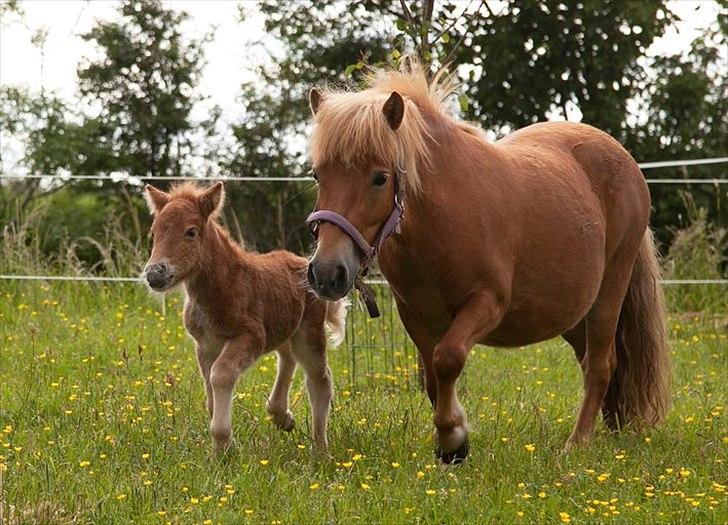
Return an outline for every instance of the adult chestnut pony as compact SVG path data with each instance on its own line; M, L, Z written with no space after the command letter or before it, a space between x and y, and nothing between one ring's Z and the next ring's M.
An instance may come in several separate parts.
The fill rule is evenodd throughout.
M327 445L326 430L332 391L331 375L326 362L325 322L329 327L333 347L343 340L346 309L345 299L334 302L321 301L308 291L302 282L307 260L285 251L258 254L244 251L216 221L223 203L223 185L218 183L205 189L189 184L177 186L169 194L147 184L146 195L150 209L155 216L151 231L154 239L152 253L143 274L153 291L165 292L182 283L185 288L184 326L195 341L198 365L205 384L211 431L216 452L226 451L232 441L231 412L234 386L240 375L262 355L275 349L278 354L277 376L266 408L276 425L287 432L293 429L294 421L288 406L289 389L298 361L305 370L307 388L312 409L314 446L324 449Z
M583 370L585 392L578 418L566 447L589 440L600 408L610 430L629 424L655 424L665 416L669 403L669 367L658 266L649 225L650 199L646 183L634 159L610 136L588 125L562 122L534 124L491 144L478 127L454 120L445 103L455 84L441 75L429 83L420 65L410 61L402 71L372 70L368 88L355 93L312 89L310 96L314 127L310 142L311 159L318 182L317 208L328 212L309 217L318 237L317 248L309 263L308 282L320 297L334 301L350 291L360 266L368 263L380 245L379 266L390 284L404 326L418 348L424 367L427 393L433 405L439 458L445 463L458 462L468 454L467 421L454 387L473 345L522 346L562 335L573 347ZM405 210L398 233L391 227L401 200Z

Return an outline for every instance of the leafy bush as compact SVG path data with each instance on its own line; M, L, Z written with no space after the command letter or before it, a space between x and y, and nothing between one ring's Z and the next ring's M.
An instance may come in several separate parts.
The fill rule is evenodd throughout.
M707 209L696 206L691 194L683 193L683 200L687 210L688 222L687 227L673 230L673 241L666 255L664 277L669 280L700 279L721 279L725 277L726 253L728 249L728 233L725 228L716 227L708 218ZM690 312L726 310L726 287L722 285L668 285L667 293L672 311Z

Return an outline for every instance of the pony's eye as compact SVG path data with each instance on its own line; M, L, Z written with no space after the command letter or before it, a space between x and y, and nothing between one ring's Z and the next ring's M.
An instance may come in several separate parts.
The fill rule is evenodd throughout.
M373 186L380 188L384 186L388 178L388 176L386 172L379 171L381 172L375 172L372 182Z
M197 236L198 232L197 228L193 227L188 229L185 232L185 237L189 239L193 239Z

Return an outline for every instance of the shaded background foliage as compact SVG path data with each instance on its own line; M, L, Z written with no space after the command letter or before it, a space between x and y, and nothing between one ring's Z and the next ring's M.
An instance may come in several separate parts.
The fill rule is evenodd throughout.
M256 81L241 85L240 102L244 117L231 125L223 122L221 109L216 107L204 121L194 121L191 109L201 99L196 89L205 63L205 46L214 33L195 39L184 36L179 28L188 17L156 0L122 0L114 21L100 21L82 38L95 44L99 56L82 60L77 70L80 102L72 105L49 92L31 92L15 85L0 88L0 133L25 145L20 164L30 174L130 175L148 177L223 173L235 176L294 176L306 174L305 137L309 118L306 93L312 84L356 85L370 64L396 63L403 52L415 53L434 70L449 62L462 80L459 102L461 115L480 124L496 138L525 125L555 117L581 120L606 130L622 141L639 161L726 156L728 131L728 72L725 62L728 2L721 0L720 18L681 55L648 57L648 46L678 20L665 1L584 0L576 2L510 0L493 7L486 1L455 2L446 0L264 1L258 4L268 34L279 42L282 51L272 53L256 70ZM111 216L138 247L144 245L148 219L135 196L142 188L102 181L64 184L28 181L4 182L0 189L2 223L16 227L24 212L42 204L50 215L45 228L35 232L46 255L57 253L65 239L103 236ZM310 239L302 221L312 206L315 190L308 182L264 184L229 183L225 223L250 248L265 250L282 247L301 252L309 248ZM686 225L688 208L676 187L653 186L654 224L667 247L677 227ZM727 224L725 187L696 186L689 189L694 210L705 209L705 225ZM720 166L670 169L648 172L649 177L720 176ZM89 267L103 260L99 250L89 246L78 255ZM9 13L22 16L23 1L2 3L4 21ZM239 9L242 23L250 13L244 2ZM11 168L2 163L5 153L0 151L0 174Z

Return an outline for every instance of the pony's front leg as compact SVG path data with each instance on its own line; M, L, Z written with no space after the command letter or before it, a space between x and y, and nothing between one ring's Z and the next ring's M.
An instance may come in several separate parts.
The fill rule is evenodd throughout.
M491 292L482 292L470 300L459 310L444 337L435 347L433 355L433 367L437 384L437 388L433 419L437 432L437 455L444 464L463 462L468 453L468 428L467 417L458 399L456 391L456 382L463 369L468 354L473 345L484 337L497 326L502 317L503 311L502 305Z
M246 335L231 339L226 342L222 351L215 361L211 368L210 379L213 395L213 414L210 426L215 452L224 452L229 448L232 442L231 410L234 387L241 373L251 366L262 352L262 346L254 337Z

